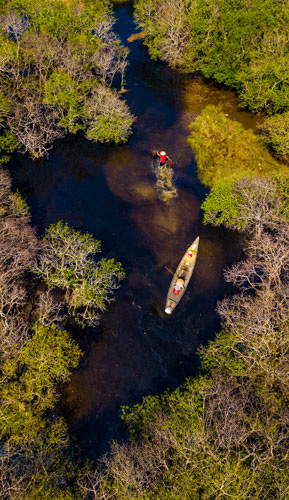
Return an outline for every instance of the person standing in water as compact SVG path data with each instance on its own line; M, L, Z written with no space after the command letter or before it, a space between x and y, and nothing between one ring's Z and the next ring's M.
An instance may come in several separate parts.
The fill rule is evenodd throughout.
M169 158L168 157L165 151L161 151L160 154L158 151L157 154L159 156L160 160L160 167L163 168L167 163Z

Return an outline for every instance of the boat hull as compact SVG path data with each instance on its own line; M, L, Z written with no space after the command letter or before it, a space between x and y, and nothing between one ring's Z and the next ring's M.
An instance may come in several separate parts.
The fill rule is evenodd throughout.
M179 264L171 282L169 290L167 295L166 304L165 310L166 314L171 314L178 304L183 296L186 290L192 275L195 266L198 250L199 242L199 238L198 236L190 246L184 255ZM178 294L174 290L176 282L180 277L183 281L183 286Z

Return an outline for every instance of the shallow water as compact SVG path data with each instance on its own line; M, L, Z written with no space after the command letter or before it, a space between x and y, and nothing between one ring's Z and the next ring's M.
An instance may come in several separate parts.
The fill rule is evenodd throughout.
M196 348L212 338L218 329L218 320L215 313L216 301L231 291L222 279L223 269L239 256L240 237L229 231L202 226L200 205L207 191L198 181L193 154L186 141L188 134L187 126L207 104L221 103L229 117L242 122L245 126L254 128L259 118L237 109L237 100L233 93L168 69L164 64L150 61L140 40L130 44L130 64L126 79L128 92L124 95L137 118L133 135L125 146L96 146L80 137L69 137L57 143L51 152L49 159L35 162L25 157L16 156L11 164L14 182L30 206L34 223L41 234L46 226L61 219L78 229L89 232L102 241L103 255L108 258L115 257L123 263L127 276L118 293L117 299L103 316L98 329L77 333L85 353L79 368L73 375L64 395L63 404L71 426L84 453L91 457L97 457L106 450L110 441L124 436L120 418L120 405L139 402L143 395L159 393L167 388L174 388L197 370ZM193 277L186 293L172 317L164 315L165 300L171 279L168 269L174 270L187 247L200 234L199 254ZM150 150L165 149L173 160L178 198L171 204L167 205L158 199L155 187L155 176L151 168ZM116 28L124 43L129 35L135 31L130 4L118 4L115 9L118 20Z

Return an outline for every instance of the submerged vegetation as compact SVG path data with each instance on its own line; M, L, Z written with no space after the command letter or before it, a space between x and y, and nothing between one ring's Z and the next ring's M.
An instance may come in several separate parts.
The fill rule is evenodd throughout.
M213 186L218 185L222 182L227 183L238 179L247 175L253 175L262 176L279 172L282 168L278 162L274 160L258 136L250 129L245 129L241 123L229 119L223 111L221 106L208 105L190 126L191 135L187 140L194 151L197 163L198 175L202 183L212 188Z
M243 230L254 224L261 225L265 222L269 224L271 216L283 216L288 219L289 195L288 187L289 175L288 167L276 161L267 150L260 137L251 130L246 130L240 123L230 120L218 106L207 106L190 126L191 135L189 136L188 141L195 153L200 181L212 189L202 205L204 212L204 223L223 224L227 227ZM253 207L255 220L251 220ZM252 190L248 189L251 184Z
M65 2L57 0L11 0L0 3L0 119L3 132L0 138L0 150L8 151L17 148L35 158L45 155L55 140L62 137L67 133L82 131L89 140L103 142L113 141L117 143L126 140L131 130L133 118L126 105L112 85L117 76L122 88L129 50L122 46L119 40L112 30L114 21L107 3L101 0L81 3L77 1Z

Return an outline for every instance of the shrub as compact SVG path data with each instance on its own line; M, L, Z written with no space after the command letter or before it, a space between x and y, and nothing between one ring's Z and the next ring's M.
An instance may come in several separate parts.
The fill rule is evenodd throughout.
M258 126L262 134L267 145L271 147L277 154L289 158L289 112L287 112L282 114L278 114L265 119L263 123Z

